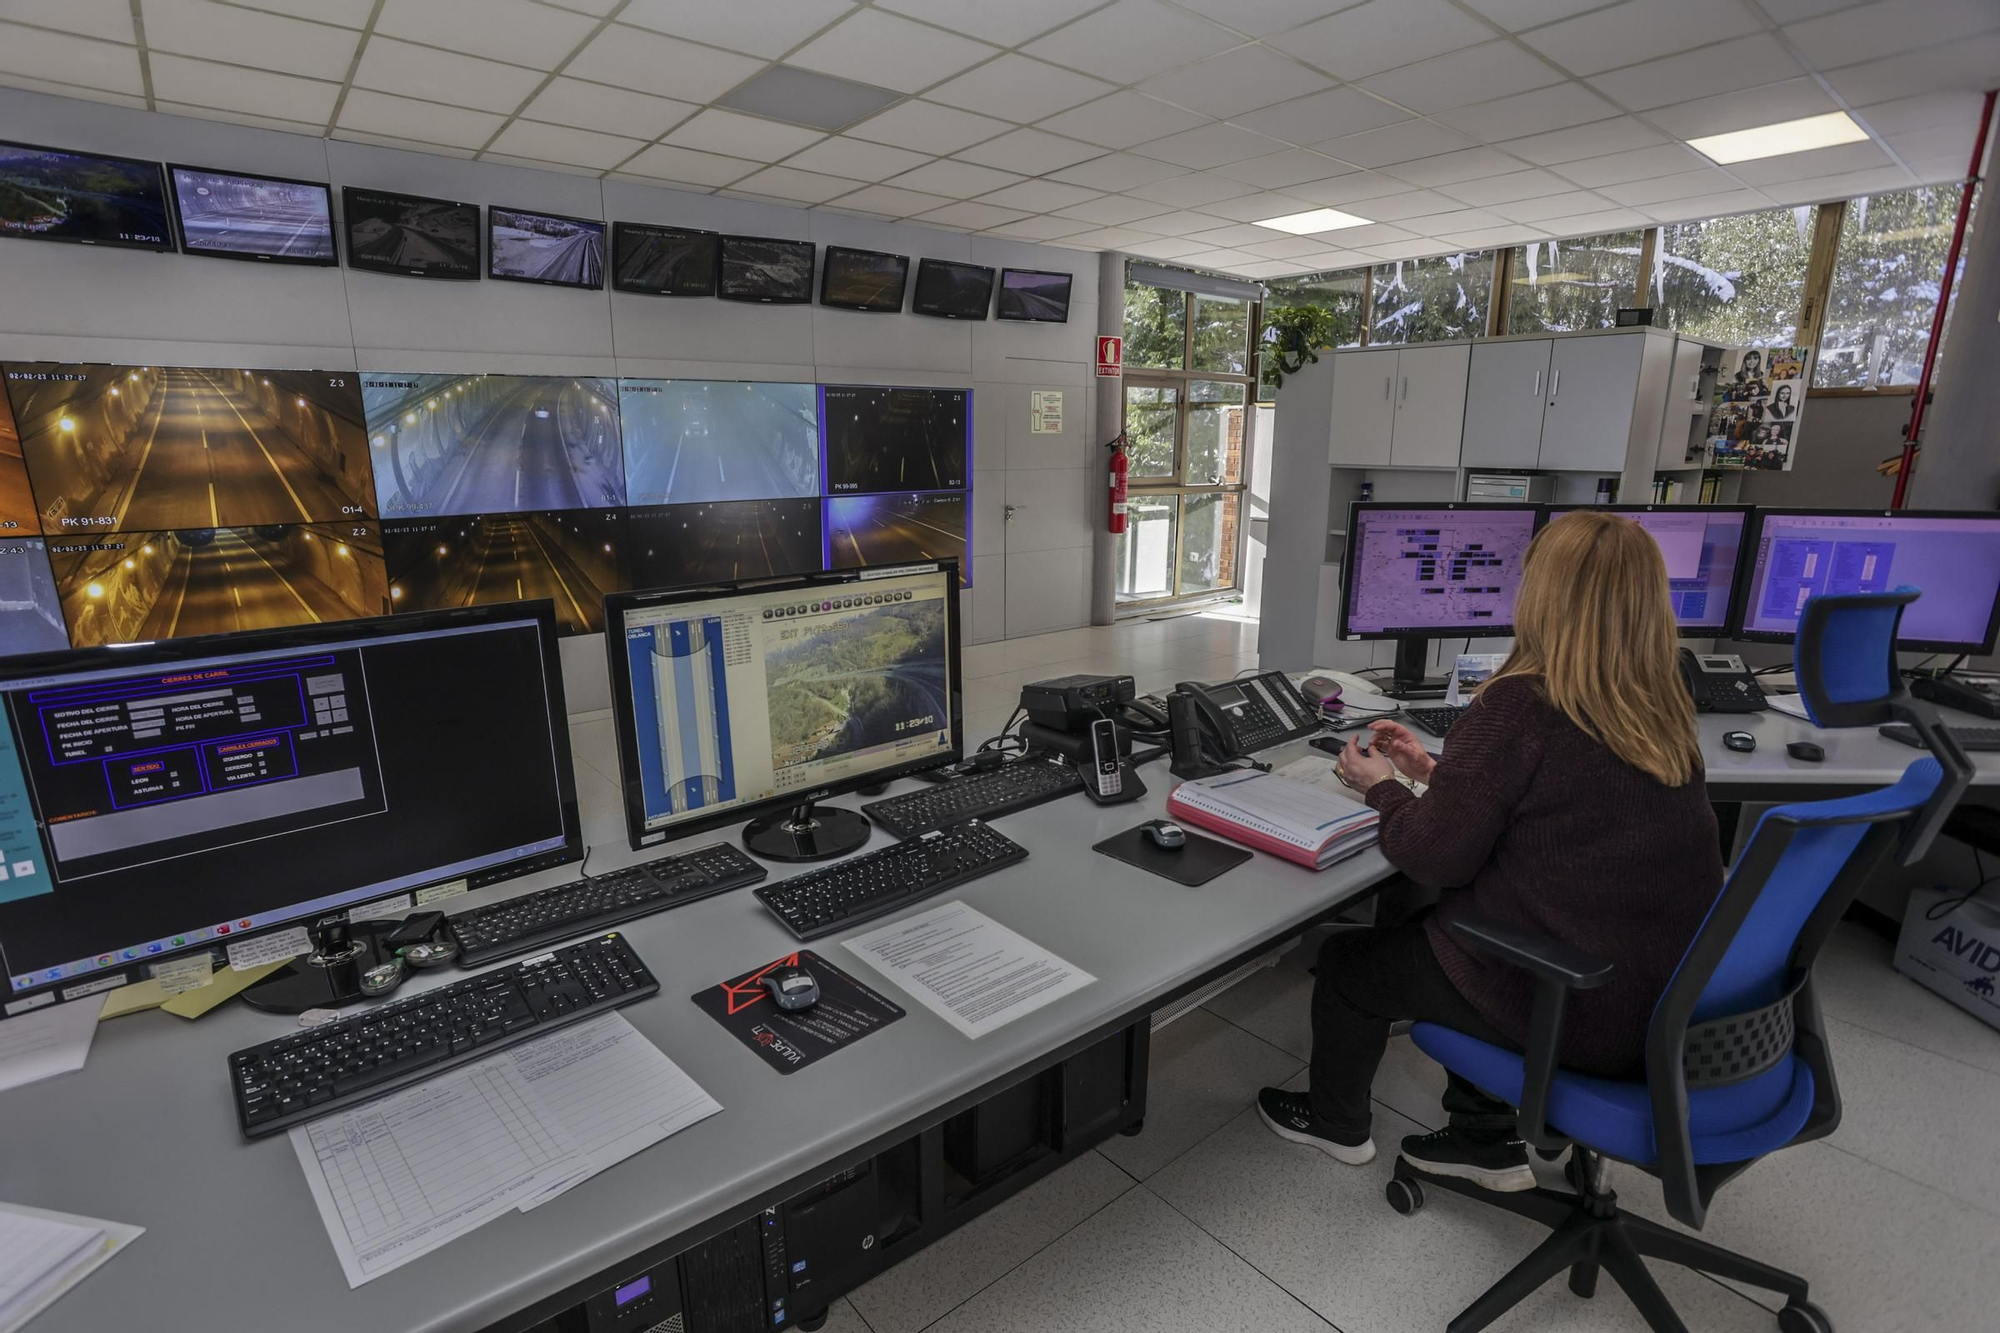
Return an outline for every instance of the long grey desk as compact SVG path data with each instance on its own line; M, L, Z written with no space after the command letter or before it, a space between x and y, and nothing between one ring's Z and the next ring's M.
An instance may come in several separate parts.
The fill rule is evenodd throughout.
M1318 875L1263 854L1203 888L1188 890L1089 852L1091 843L1162 812L1171 777L1159 763L1141 770L1151 790L1142 802L1103 810L1073 798L1004 818L1000 826L1030 850L1030 860L952 894L1055 950L1099 979L1077 994L973 1042L921 1010L824 1063L785 1079L768 1070L687 1000L697 990L789 951L793 943L748 893L733 893L637 921L623 928L663 982L663 994L622 1011L723 1104L723 1112L624 1162L531 1214L511 1214L415 1263L349 1292L289 1145L238 1138L224 1065L228 1052L291 1031L290 1021L231 1004L194 1024L153 1012L103 1024L85 1070L0 1095L0 1199L143 1224L149 1233L40 1317L33 1333L90 1333L140 1326L152 1333L210 1333L217 1328L272 1327L291 1333L349 1333L358 1328L465 1333L485 1328L670 1238L697 1239L711 1223L823 1176L899 1127L921 1120L1091 1037L1117 1028L1370 891L1394 873L1372 849ZM1826 733L1777 714L1701 720L1713 790L1720 801L1823 795L1892 781L1918 753L1866 731ZM607 723L596 717L572 728L593 871L642 860L624 846ZM468 902L519 893L575 876L572 866L488 890ZM1759 750L1744 756L1721 749L1719 734L1736 726L1760 735ZM1822 765L1789 760L1783 742L1811 737L1828 750ZM2000 762L1980 756L1980 784L2000 785Z

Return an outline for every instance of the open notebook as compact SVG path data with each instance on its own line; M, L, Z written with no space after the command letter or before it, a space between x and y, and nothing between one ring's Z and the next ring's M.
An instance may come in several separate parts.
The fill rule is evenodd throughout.
M1375 844L1378 834L1378 815L1370 807L1294 778L1254 771L1233 771L1183 783L1169 796L1168 809L1173 816L1243 844L1319 870Z

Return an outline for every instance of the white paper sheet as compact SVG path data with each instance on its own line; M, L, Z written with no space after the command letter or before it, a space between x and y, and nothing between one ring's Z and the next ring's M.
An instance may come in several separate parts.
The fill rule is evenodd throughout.
M1093 983L1096 978L961 902L953 901L846 941L845 946L923 1006L969 1038L978 1037Z
M0 1204L0 1333L13 1333L142 1233L144 1228L23 1206Z
M100 994L69 1003L58 1003L0 1022L0 1091L83 1068L106 997Z
M615 1012L515 1047L505 1055L575 1139L582 1160L576 1173L549 1186L518 1205L523 1213L557 1196L616 1163L721 1110L721 1105L621 1015Z

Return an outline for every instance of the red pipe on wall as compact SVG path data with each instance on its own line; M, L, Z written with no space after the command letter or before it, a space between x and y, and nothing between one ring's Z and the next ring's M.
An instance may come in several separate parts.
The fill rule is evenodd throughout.
M1956 283L1959 257L1968 224L1974 190L1977 186L1998 90L1989 90L1985 94L1979 128L1956 216L1955 225L1944 268L1944 276L1914 397L1890 507L1900 510L1904 505L1930 389L1935 364L1945 327L1950 299Z

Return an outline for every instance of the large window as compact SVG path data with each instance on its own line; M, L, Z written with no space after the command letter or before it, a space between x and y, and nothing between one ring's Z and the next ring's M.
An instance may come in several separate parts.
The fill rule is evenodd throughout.
M1398 343L1478 337L1485 334L1492 283L1494 253L1487 251L1394 262L1375 267L1372 279L1373 302L1369 339L1370 343Z
M1335 324L1334 346L1343 348L1361 345L1367 319L1368 269L1356 269L1273 280L1267 284L1267 306L1315 306L1332 314Z
M1813 225L1813 207L1796 207L1661 227L1650 286L1659 322L1697 338L1734 346L1786 345L1795 341L1804 292Z
M1125 286L1125 363L1131 366L1178 370L1186 368L1187 321L1189 294L1182 291L1129 282Z
M1814 387L1872 388L1915 384L1921 371L1962 187L1948 185L1852 199L1845 206L1814 377Z
M1509 256L1507 333L1570 332L1615 326L1616 310L1637 300L1644 232L1632 231L1584 239L1543 241L1514 249Z

